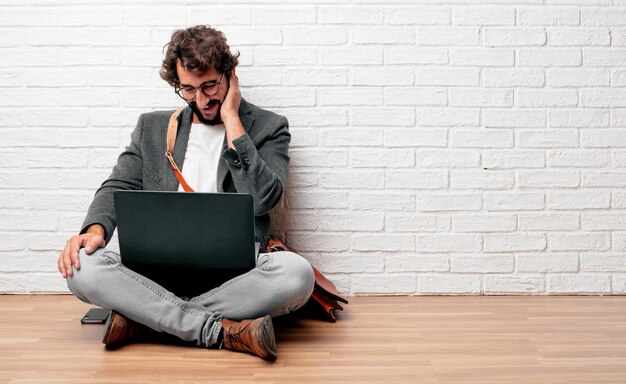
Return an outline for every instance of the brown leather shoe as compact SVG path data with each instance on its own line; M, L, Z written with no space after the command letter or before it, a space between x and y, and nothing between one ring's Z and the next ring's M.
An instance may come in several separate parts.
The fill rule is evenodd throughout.
M266 360L272 361L276 359L276 345L274 331L270 315L252 320L244 320L238 322L227 319L222 319L223 335L223 348L236 351L247 352L258 356Z
M147 327L128 318L112 310L105 327L104 337L102 341L108 349L114 349L123 345L142 333Z

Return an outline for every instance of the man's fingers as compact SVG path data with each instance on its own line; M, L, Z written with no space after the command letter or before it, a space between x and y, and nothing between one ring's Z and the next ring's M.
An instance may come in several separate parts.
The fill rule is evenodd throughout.
M73 236L70 240L70 257L71 261L70 270L72 265L77 269L80 269L79 254L79 250L84 246L85 240L83 236Z
M239 82L238 77L236 73L235 69L233 69L233 74L232 78L234 82L234 84L237 88L239 86Z
M104 239L98 236L92 236L88 238L87 238L84 244L85 250L87 254L91 254L92 253L99 248L103 247L105 244Z
M231 73L229 81L230 85L230 87L237 87L238 85L238 78L236 74L236 68L233 68L232 72Z
M61 252L58 261L58 269L62 276L65 278L67 277L66 271L64 263L64 258L65 250Z
M70 276L72 276L73 272L72 270L71 249L71 245L72 239L71 239L66 242L65 250L64 248L62 259L63 267L65 273L64 275L65 277Z

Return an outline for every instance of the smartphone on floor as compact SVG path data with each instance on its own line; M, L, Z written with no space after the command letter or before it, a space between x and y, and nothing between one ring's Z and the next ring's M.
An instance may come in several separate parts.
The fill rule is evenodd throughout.
M81 320L81 324L104 324L109 316L111 311L109 309L97 308L90 308Z

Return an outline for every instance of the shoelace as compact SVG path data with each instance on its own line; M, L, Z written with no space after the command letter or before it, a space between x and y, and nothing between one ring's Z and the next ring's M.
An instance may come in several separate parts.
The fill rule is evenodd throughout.
M228 344L239 343L237 344L242 344L240 336L240 332L232 334L230 334L230 333L225 336L225 340L227 340Z
M251 346L247 345L248 344L242 342L241 339L240 335L247 329L250 324L247 324L246 326L233 333L225 333L224 338L224 342L230 345L238 344L240 347L248 351L252 351L252 350Z

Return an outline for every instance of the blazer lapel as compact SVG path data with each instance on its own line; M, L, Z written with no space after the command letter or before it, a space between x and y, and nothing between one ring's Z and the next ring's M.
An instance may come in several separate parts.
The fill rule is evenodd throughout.
M220 158L218 163L217 176L217 186L218 192L224 192L224 188L223 184L229 171L225 160L223 156L224 152L228 149L226 135L225 135L222 149ZM246 100L242 98L241 101L239 111L239 116L242 123L244 129L248 134L250 133L255 120L253 115L252 110L249 104Z

